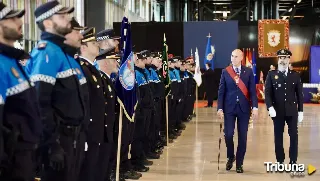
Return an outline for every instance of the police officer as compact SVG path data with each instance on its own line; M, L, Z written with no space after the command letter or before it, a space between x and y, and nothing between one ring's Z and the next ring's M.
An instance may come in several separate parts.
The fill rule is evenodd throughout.
M175 65L177 61L177 59L169 58L168 60L169 74L170 82L171 80L170 87L170 92L168 96L168 107L169 127L169 138L172 139L176 139L176 138L181 135L175 130L176 122L176 116L177 104L179 96L178 97L179 92L177 75L175 73Z
M183 113L183 120L187 121L187 122L191 120L192 119L191 115L192 116L194 104L195 92L194 82L195 82L193 78L193 74L191 70L192 62L191 64L190 59L192 59L192 57L188 57L184 60L186 61L185 69L186 67L185 76L184 74L187 84L187 89L186 93L185 106L186 106Z
M40 139L42 128L37 102L34 98L36 97L36 91L32 82L29 78L19 62L20 59L29 59L29 54L22 50L14 48L14 42L22 38L22 34L21 30L23 24L21 18L25 15L25 10L14 10L0 2L0 73L1 80L0 97L0 118L2 133L0 137L2 139L3 135L3 145L1 140L0 151L0 180L6 180L10 181L17 180L26 181L33 180L35 176L35 166L33 156ZM22 102L24 106L20 106Z
M303 121L303 98L302 85L300 77L298 73L288 68L290 60L292 53L286 49L282 49L277 52L278 58L278 70L270 70L266 78L265 89L265 102L269 112L270 117L273 118L274 126L275 151L277 162L283 163L285 159L285 155L283 145L283 135L285 123L288 125L288 131L290 138L290 144L289 153L290 163L294 165L297 161L298 151L298 132L297 123Z
M160 155L159 154L154 152L155 144L155 136L156 138L155 131L156 133L155 126L155 120L156 108L155 106L153 110L152 111L151 116L148 121L147 119L146 126L148 131L145 136L144 143L144 149L146 156L147 159L159 159ZM155 105L154 94L153 88L155 83L158 83L158 77L156 76L152 76L151 70L150 70L152 63L152 55L150 51L146 50L145 50L141 52L141 54L146 56L145 74L147 75L147 80L149 84L148 84L151 91L152 97L152 104ZM151 165L154 163L151 161L145 160L145 161L147 165Z
M103 87L101 76L99 71L94 65L95 58L99 53L99 49L98 45L96 41L95 32L95 28L87 28L82 34L84 38L82 39L80 49L79 60L85 76L87 80L87 83L90 101L89 106L89 120L90 120L86 134L86 138L85 149L86 151L80 179L84 181L93 181L97 179L98 174L102 174L98 171L99 167L97 165L99 160L105 155L99 155L100 148L104 142L104 133L105 105Z
M29 61L26 68L30 73L31 78L36 84L38 92L38 96L44 129L41 147L44 165L44 173L43 180L48 181L52 180L69 181L74 181L78 180L78 172L76 164L80 159L77 153L77 149L84 149L77 143L78 137L84 122L86 122L86 109L84 93L82 88L86 81L80 65L74 58L74 54L67 51L68 45L64 44L65 39L64 36L72 32L69 15L75 9L61 6L58 1L51 1L42 5L35 10L35 15L38 26L42 31L41 40L31 54L32 58Z
M181 131L181 130L185 129L186 126L183 124L181 120L184 101L184 92L185 94L184 87L183 78L183 74L181 74L181 69L180 71L181 63L181 58L180 56L177 56L172 58L177 60L176 61L174 72L176 76L178 84L177 100L176 120L175 129L179 134L180 137Z
M114 161L112 165L109 165L110 159L115 160L116 157L115 154L112 159L111 156L113 143L114 137L113 139L114 126L116 118L115 109L117 98L115 87L109 76L113 73L117 73L119 68L118 58L120 60L120 56L115 53L115 48L110 48L101 52L96 58L98 64L101 71L101 77L103 85L104 101L105 107L104 105L105 111L104 116L105 116L103 129L105 129L104 143L101 147L100 151L100 155L103 155L98 162L98 171L101 176L97 181L103 181L108 178L111 180L115 180L115 176L114 171L116 161ZM122 176L121 178L123 181L124 179ZM112 169L112 175L110 173ZM110 176L107 175L110 174Z
M145 67L146 61L146 54L140 53L136 54L137 58L134 63L135 63L135 67L136 85L138 87L137 92L138 92L137 96L138 104L136 108L135 115L135 125L133 141L131 147L131 162L133 165L135 170L139 172L146 172L150 169L147 167L145 167L145 163L146 157L144 147L146 135L148 132L148 124L152 115L153 108L154 108L152 103L153 99L152 93L149 85L148 78Z

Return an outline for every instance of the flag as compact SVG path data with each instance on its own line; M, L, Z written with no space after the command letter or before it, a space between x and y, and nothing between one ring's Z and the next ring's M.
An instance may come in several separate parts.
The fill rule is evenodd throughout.
M241 65L246 66L246 53L245 55L246 52L244 48L243 48L242 52L243 50L243 57L241 63Z
M260 71L260 83L263 84L264 84L264 79L263 78L264 76L262 71Z
M194 79L196 82L198 87L202 84L202 80L200 68L200 63L198 50L196 47L195 57L195 61L196 65L195 70Z
M246 65L248 67L252 68L252 53L250 48L247 49Z
M124 17L121 24L121 38L122 46L121 44L122 50L122 55L119 72L118 71L118 76L115 83L116 91L117 91L118 101L120 105L123 109L126 116L131 122L134 120L134 115L135 109L137 102L135 82L135 78L133 54L132 50L131 37L131 26L127 18L125 17Z
M254 49L253 48L252 55L252 68L254 76L255 83L257 84L258 82L257 74L256 69L256 58Z
M214 69L214 62L215 54L215 50L214 46L211 45L211 37L209 32L209 35L206 37L208 37L206 49L204 60L204 65L205 67L206 63L210 63L211 64L211 68Z
M167 46L165 34L164 35L163 45L162 58L162 64L163 62L162 66L163 80L165 87L165 96L167 96L170 92L170 79L169 75L168 60L168 46Z

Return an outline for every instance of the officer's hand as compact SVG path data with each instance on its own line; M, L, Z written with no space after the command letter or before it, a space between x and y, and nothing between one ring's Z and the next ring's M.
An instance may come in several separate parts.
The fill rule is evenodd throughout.
M58 171L63 169L64 167L65 157L65 153L63 149L59 144L60 143L53 143L49 149L49 153L50 167L52 167L52 169Z
M300 124L303 120L303 112L298 112L298 121Z
M218 110L217 114L221 120L222 118L223 120L224 115L223 111L221 109L219 110Z
M252 118L254 121L258 119L258 110L257 109L253 109L252 112Z
M276 117L276 112L274 108L272 107L269 108L269 113L270 117Z

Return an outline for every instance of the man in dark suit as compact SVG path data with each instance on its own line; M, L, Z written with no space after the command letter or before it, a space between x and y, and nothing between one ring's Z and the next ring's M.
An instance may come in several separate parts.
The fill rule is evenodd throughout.
M251 109L253 106L252 114L254 121L258 115L258 103L256 93L256 88L253 74L252 69L241 65L241 61L243 57L243 51L237 49L232 52L231 58L232 66L228 66L227 68L222 71L218 93L218 115L221 119L224 118L224 126L225 140L227 148L227 154L228 160L226 166L226 170L231 170L233 163L236 159L236 169L237 173L243 173L243 162L246 151L247 138L247 134ZM236 119L237 119L238 137L238 146L237 153L235 158L234 151L234 144L233 139Z
M283 145L283 135L285 123L288 125L288 130L290 138L290 148L289 150L290 164L295 164L297 160L298 150L298 133L297 122L301 122L303 119L303 98L302 85L299 73L289 69L289 62L292 55L291 51L284 49L282 49L277 52L278 58L278 70L273 70L269 72L266 79L265 90L265 102L269 112L270 117L273 119L274 123L275 150L277 162L283 163L285 159L285 155Z
M215 83L214 71L211 67L211 65L210 63L206 63L206 71L204 73L203 78L204 76L204 80L206 91L206 95L208 102L208 103L206 107L212 107L213 103L214 95L214 86L216 86Z

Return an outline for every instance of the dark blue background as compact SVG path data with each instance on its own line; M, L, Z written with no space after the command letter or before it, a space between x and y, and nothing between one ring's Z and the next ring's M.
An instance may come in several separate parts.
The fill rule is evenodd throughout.
M310 63L311 72L310 73L310 83L320 83L320 75L319 73L320 69L320 46L311 46L311 50Z
M201 22L186 22L183 24L184 36L184 57L190 56L191 48L194 56L196 47L198 48L200 61L200 65L203 69L203 63L206 49L207 41L207 37L210 32L211 38L211 44L215 46L216 58L215 57L214 68L224 68L230 64L231 60L230 61L231 52L238 47L238 21L205 21Z

